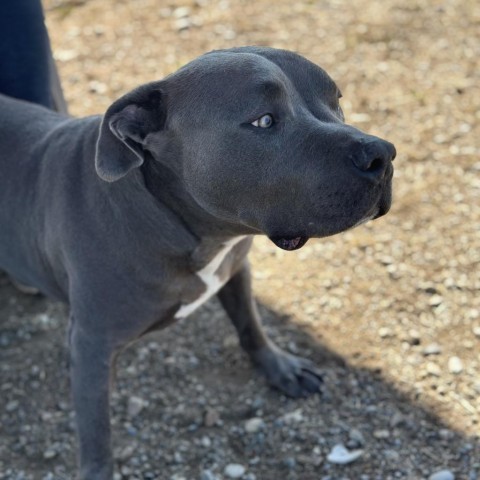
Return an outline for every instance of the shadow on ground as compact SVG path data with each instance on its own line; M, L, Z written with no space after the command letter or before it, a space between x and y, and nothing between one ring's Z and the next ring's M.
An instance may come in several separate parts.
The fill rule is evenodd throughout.
M177 479L222 478L226 464L239 463L247 469L244 478L261 480L288 479L354 479L423 478L443 468L448 468L459 478L475 479L479 469L480 445L444 424L424 405L385 380L381 372L354 368L288 317L262 304L260 309L268 330L281 346L314 359L326 375L323 395L301 400L288 399L269 389L239 349L233 329L218 304L213 300L188 320L163 331L149 335L127 350L118 361L116 389L112 395L112 421L119 479ZM75 470L75 442L67 373L66 326L66 307L43 298L20 294L3 278L0 290L0 416L0 479L71 479ZM363 456L351 464L340 466L329 463L325 458L336 443L364 450ZM258 430L245 432L245 422L252 418L262 418Z

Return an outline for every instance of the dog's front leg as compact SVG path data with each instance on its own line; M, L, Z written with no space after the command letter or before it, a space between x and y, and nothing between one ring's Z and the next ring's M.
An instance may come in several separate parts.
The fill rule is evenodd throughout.
M113 462L110 442L109 393L110 377L114 353L108 342L106 336L99 335L90 329L82 326L80 318L72 318L70 337L71 359L71 383L79 444L79 480L111 480L113 473Z
M241 345L266 377L270 384L289 396L296 397L305 396L319 391L322 381L321 375L313 364L308 360L295 356L283 351L268 338L261 325L260 317L251 290L251 281L248 261L246 258L242 267L219 292L218 296L222 304L232 321L238 333Z

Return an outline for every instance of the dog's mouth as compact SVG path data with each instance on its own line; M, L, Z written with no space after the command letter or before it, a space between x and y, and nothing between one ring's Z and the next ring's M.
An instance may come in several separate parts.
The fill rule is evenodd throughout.
M269 238L276 246L287 251L291 251L299 249L304 246L307 241L308 241L309 237L305 236L287 237L274 236Z

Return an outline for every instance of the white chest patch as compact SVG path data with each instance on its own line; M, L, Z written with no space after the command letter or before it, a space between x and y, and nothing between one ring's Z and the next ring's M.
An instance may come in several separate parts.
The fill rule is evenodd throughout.
M184 318L190 314L211 297L219 291L221 287L225 284L228 278L222 279L216 274L217 271L228 254L235 245L245 238L245 236L238 236L224 243L222 248L210 262L202 269L196 272L196 274L202 281L206 287L205 291L193 302L186 305L182 305L175 315L176 319Z

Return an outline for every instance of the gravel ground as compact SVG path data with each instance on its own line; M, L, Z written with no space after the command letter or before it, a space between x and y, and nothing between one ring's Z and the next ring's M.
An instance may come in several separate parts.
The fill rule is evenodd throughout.
M120 357L112 406L118 479L214 480L238 478L245 480L425 479L480 479L480 160L479 3L472 0L346 1L211 1L99 0L83 1L47 0L47 19L68 102L74 116L103 112L112 100L140 83L162 77L206 50L248 44L263 44L295 50L323 66L341 86L347 121L397 144L394 206L387 217L332 238L310 241L300 252L281 252L265 239L257 238L253 253L254 286L266 326L280 346L316 360L326 377L323 395L303 400L290 400L269 389L248 363L219 304L213 300L185 321L141 340ZM75 468L75 442L67 373L66 308L43 298L20 294L3 277L0 283L0 479L73 479ZM347 448L343 456L331 452L337 444Z

